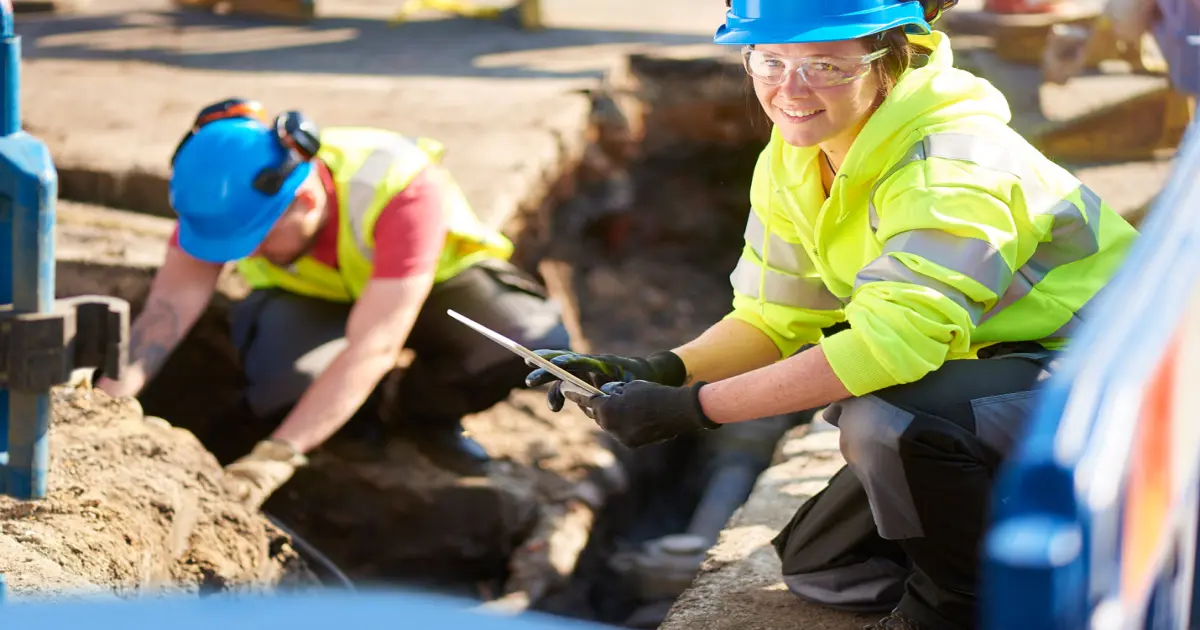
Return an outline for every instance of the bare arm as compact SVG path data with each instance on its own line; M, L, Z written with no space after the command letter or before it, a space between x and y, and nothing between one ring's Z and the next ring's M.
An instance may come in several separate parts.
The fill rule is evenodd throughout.
M130 334L129 365L119 382L102 376L95 385L113 396L136 396L156 374L174 349L195 323L208 304L218 281L222 266L199 260L171 246L153 281L144 307L131 325Z
M779 360L780 356L778 348L765 334L747 323L733 319L723 319L695 339L673 350L683 361L687 369L687 383L704 381L712 383L769 365Z
M785 360L702 388L699 395L701 405L706 415L715 423L731 423L821 407L851 396L830 365L821 346L817 345Z
M300 452L304 453L320 445L346 423L364 402L381 379L396 365L405 343L433 283L433 273L406 278L370 280L352 310L347 325L347 345L308 389L288 416L272 434L272 438L288 442Z

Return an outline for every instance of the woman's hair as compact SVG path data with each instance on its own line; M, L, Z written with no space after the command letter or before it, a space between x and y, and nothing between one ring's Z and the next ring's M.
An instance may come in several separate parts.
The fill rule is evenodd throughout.
M920 44L914 44L909 41L904 31L904 27L896 27L869 39L868 44L871 53L886 48L887 54L874 62L872 71L874 72L879 84L881 98L886 97L895 86L900 75L912 65L915 57L931 54L932 50Z

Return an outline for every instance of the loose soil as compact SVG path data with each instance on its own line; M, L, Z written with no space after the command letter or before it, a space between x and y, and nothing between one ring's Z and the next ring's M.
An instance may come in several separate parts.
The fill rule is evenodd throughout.
M233 590L269 590L283 585L312 584L315 580L291 545L290 538L263 518L227 498L218 485L221 468L193 435L152 417L144 417L136 400L114 398L85 386L56 388L52 394L53 415L50 434L51 462L48 497L38 501L22 501L0 496L0 566L15 599L88 595L132 596L148 591L204 594Z

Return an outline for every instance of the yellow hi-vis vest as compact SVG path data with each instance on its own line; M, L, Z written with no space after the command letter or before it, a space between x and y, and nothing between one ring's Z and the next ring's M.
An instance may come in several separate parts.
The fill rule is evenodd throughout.
M237 262L237 269L253 289L276 287L307 296L338 302L351 302L360 295L373 271L374 225L390 200L403 191L417 175L428 168L440 187L449 231L435 273L434 283L443 282L480 261L489 258L507 260L513 252L513 244L504 235L482 223L474 213L462 192L446 170L437 167L445 150L441 144L429 138L412 139L389 131L366 128L330 128L321 132L321 148L317 155L329 168L333 176L339 209L339 228L337 246L338 269L334 269L306 255L287 268L276 266L261 257L250 257Z

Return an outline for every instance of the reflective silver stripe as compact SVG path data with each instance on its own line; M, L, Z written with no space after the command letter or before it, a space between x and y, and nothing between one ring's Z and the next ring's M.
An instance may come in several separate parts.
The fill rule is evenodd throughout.
M1039 244L1031 258L1016 272L1000 300L979 319L980 324L1026 295L1055 268L1083 259L1099 251L1099 224L1102 202L1092 190L1082 184L1078 190L1083 204L1082 209L1069 199L1054 199L1029 171L1028 162L1014 147L969 134L945 133L926 136L916 144L876 182L870 193L868 207L870 224L873 230L878 230L879 219L873 199L880 186L900 169L912 162L932 157L970 162L986 169L1012 174L1022 181L1027 205L1035 215L1048 214L1052 216L1050 239ZM1078 314L1071 322L1079 321Z
M1031 257L1019 270L1008 290L997 303L985 314L980 323L986 321L1009 305L1024 297L1054 269L1060 266L1083 259L1099 251L1099 225L1102 200L1090 189L1082 184L1079 190L1084 206L1082 210L1067 198L1053 205L1048 213L1052 215L1051 240L1040 243ZM1079 317L1078 313L1070 321L1076 321Z
M883 253L903 252L916 255L949 270L961 273L987 288L997 296L1002 296L1012 280L1013 274L997 249L985 240L956 236L937 229L917 229L895 235L884 244Z
M1032 275L1038 277L1039 281L1055 268L1087 257L1099 251L1099 225L1102 203L1099 197L1088 187L1082 185L1079 190L1084 205L1082 210L1069 199L1059 200L1048 212L1052 217L1051 240L1040 244L1026 264Z
M373 150L349 179L347 195L347 207L341 210L346 213L352 229L352 233L360 253L369 261L373 261L373 248L368 247L364 223L379 186L394 164L406 155L419 150L415 145L408 141L401 141L381 146Z
M775 234L771 234L768 240L766 228L756 212L750 210L744 237L760 260L765 260L768 267L796 275L805 275L815 270L802 246L798 244L791 244ZM764 258L764 246L766 253Z
M967 311L973 323L977 325L983 313L983 304L976 302L954 287L928 276L919 274L888 254L884 254L860 270L857 275L854 288L855 292L864 285L874 282L902 282L930 288L944 295L957 303Z
M763 288L761 297L769 302L786 306L818 310L840 310L843 303L828 290L819 276L808 277L785 274L769 268L763 268L749 259L743 257L731 275L730 282L735 290L749 297L756 299L760 297L759 285L761 280Z

